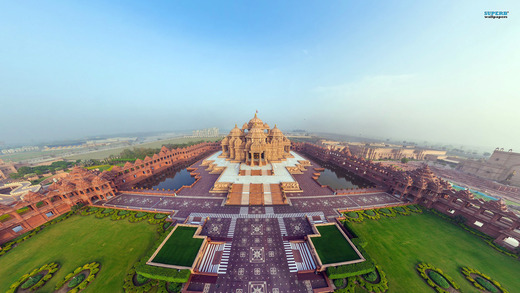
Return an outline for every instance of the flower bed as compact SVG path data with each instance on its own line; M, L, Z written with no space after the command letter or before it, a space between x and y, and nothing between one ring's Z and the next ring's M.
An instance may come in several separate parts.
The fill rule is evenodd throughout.
M344 213L345 218L347 221L354 222L362 222L363 220L363 214L362 212L354 211L351 211Z
M163 214L157 213L159 214L150 214L148 220L150 224L155 224L164 223L168 215L167 214Z
M165 281L147 278L140 275L136 273L137 262L130 270L127 274L124 280L123 288L125 292L132 293L140 293L149 292L153 288L157 288L157 292L162 293L172 292L174 293L179 292L182 288L182 283L165 282Z
M83 216L86 216L91 215L97 213L100 209L101 208L93 207L87 207L83 209L80 214Z
M421 213L423 212L420 206L418 205L411 205L407 206L410 211L416 213Z
M114 213L114 210L112 209L99 209L95 216L97 217L95 218L104 218L110 216Z
M508 293L508 291L501 286L502 285L490 277L478 271L478 270L466 267L463 267L461 270L462 273L468 281L470 281L477 289L484 290L490 292L497 292Z
M371 209L369 210L364 210L364 216L367 218L374 220L380 219L380 215L375 210Z
M113 213L111 217L112 220L117 221L115 220L120 220L128 217L134 212L127 210L115 210L117 211Z
M410 215L411 213L410 209L408 207L404 206L396 206L398 207L394 207L393 210L398 213L402 215Z
M28 290L28 289L33 291L43 286L48 280L52 278L54 273L59 269L59 265L56 263L49 263L39 268L34 270L30 273L24 275L14 283L11 285L7 293L12 293L16 292L18 288Z
M96 276L99 271L100 264L96 262L92 262L84 265L77 268L72 272L68 274L65 278L56 284L55 289L57 291L65 285L67 285L67 288L71 288L66 292L71 293L76 293L84 289L94 280ZM80 276L83 275L83 277Z
M450 288L457 291L460 291L460 286L454 282L452 278L447 275L441 270L429 264L425 263L421 263L416 266L416 269L422 278L435 290L440 293L448 293Z
M342 279L340 280L346 280L345 284L343 288L338 288L333 292L340 293L355 293L356 279L355 277L348 277L350 278Z
M379 266L375 265L375 271L362 275L358 276L357 279L358 283L369 292L384 292L388 290L388 281L385 273L381 270Z
M396 217L397 215L397 213L391 208L381 208L376 211L382 216L389 217Z
M146 212L136 212L129 216L129 221L133 223L142 221L148 218L149 216L150 215Z

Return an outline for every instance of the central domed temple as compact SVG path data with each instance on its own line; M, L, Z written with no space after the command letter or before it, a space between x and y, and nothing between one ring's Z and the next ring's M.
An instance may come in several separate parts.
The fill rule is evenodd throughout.
M264 166L269 162L279 162L293 156L290 153L290 142L276 126L271 129L267 123L265 123L255 115L248 123L244 123L241 130L235 123L235 126L225 138L221 141L222 151L222 156L229 159L234 162L244 162L248 165L253 166Z

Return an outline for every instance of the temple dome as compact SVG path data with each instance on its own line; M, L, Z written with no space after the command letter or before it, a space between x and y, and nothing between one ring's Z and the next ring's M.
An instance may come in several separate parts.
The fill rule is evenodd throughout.
M258 118L256 112L255 115L248 123L248 127L249 129L254 128L263 128L264 126L264 122L260 119Z
M230 131L230 135L233 136L239 136L243 133L242 132L237 126L237 124L235 124L235 127Z

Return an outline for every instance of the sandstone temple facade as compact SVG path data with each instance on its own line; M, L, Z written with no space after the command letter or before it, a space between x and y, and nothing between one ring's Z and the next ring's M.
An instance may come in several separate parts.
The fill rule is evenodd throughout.
M278 162L285 159L290 156L290 149L291 143L276 126L270 130L269 125L258 118L256 114L248 123L244 123L241 129L235 126L225 138L221 141L222 151L222 156L236 162L244 162L249 165L254 166L263 166L270 162Z

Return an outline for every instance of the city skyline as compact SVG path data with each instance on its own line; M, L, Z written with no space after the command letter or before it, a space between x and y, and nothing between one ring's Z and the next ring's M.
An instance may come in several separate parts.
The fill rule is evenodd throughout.
M158 2L153 5L137 2L114 3L92 2L87 5L69 2L38 3L40 2L2 3L2 11L8 11L0 21L0 36L4 41L0 56L0 95L4 111L1 120L0 140L5 142L71 139L88 136L155 131L172 131L186 129L186 120L196 129L215 127L223 129L247 118L258 109L264 122L276 121L281 129L306 129L313 132L334 129L338 134L467 145L520 149L520 138L513 135L520 125L516 115L519 105L515 77L519 75L518 38L520 27L513 13L506 19L485 19L484 10L515 11L519 5L513 1L500 1L491 6L485 1L410 4L404 2L352 4L341 2L320 3L300 2L243 4Z

